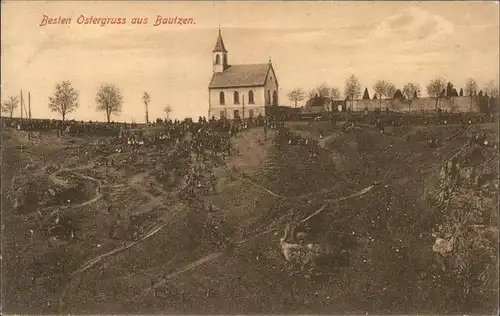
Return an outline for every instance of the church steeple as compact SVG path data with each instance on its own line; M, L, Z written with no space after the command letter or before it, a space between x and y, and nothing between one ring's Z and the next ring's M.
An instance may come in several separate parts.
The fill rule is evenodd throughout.
M222 37L220 27L219 30L217 41L215 47L213 51L214 53L217 52L227 52L227 50L225 48L224 43Z
M215 47L213 51L213 71L216 72L222 72L228 68L227 55L227 51L224 45L224 43L222 37L220 28L219 27L219 32L217 40Z

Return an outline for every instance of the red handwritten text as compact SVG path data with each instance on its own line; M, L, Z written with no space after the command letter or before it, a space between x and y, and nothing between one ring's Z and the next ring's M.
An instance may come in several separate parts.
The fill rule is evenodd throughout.
M158 26L164 24L176 24L180 25L191 24L196 24L193 18L177 17L178 16L173 17L163 18L162 16L158 15L157 16L155 22L152 26Z
M100 17L96 17L92 16L88 17L81 15L76 20L78 24L86 24L84 25L91 24L103 26L110 24L126 24L126 18L121 18L112 17L114 18L106 17L107 18Z
M129 20L124 17L104 17L80 15L74 19L78 25L98 25L102 27L109 25L123 25L128 23L136 25L145 25L154 20L147 17L134 17ZM167 25L183 25L196 24L195 19L191 17L180 17L176 16L170 17L164 17L157 15L152 26ZM50 17L46 15L42 15L42 18L38 26L58 25L72 24L72 17L70 16L66 17L62 16Z
M51 18L46 15L42 15L42 19L39 25L40 26L44 26L52 24L71 24L71 17L61 17L63 16L53 17Z

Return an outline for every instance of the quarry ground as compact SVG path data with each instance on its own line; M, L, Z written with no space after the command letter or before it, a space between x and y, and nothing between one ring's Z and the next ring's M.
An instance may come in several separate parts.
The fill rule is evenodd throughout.
M383 135L371 126L361 126L346 134L340 134L341 127L315 123L287 123L291 131L299 135L319 138L320 128L326 136L320 141L325 148L313 160L301 146L274 145L272 132L265 141L263 129L256 128L238 135L234 143L240 154L228 158L226 166L216 169L217 184L215 193L201 196L203 203L180 199L177 186L159 182L155 176L164 167L166 156L154 149L146 149L136 155L126 151L118 153L115 145L97 146L98 139L58 137L53 133L39 133L29 141L26 133L8 129L2 130L2 301L4 313L28 314L93 314L202 313L221 314L236 313L361 314L464 313L495 314L498 302L495 296L484 295L465 306L460 296L449 296L459 287L453 280L453 274L443 271L435 259L433 229L444 220L436 217L427 198L429 191L438 190L440 169L467 144L467 132L458 126L410 127L389 128ZM318 242L330 248L333 254L320 270L310 273L294 271L284 260L279 244L285 225L292 220L299 220L316 211L327 201L351 195L373 185L373 189L361 196L330 204L310 224ZM65 241L48 237L43 227L48 217L56 209L70 217L76 227L75 239ZM20 187L28 191L28 196L37 196L37 200L21 210L15 208L13 197ZM126 238L128 228L126 220L131 213L140 217L140 232L135 239ZM484 149L481 166L497 172L490 159L498 161L498 149ZM425 148L427 129L438 136L444 145L439 148ZM115 238L110 237L108 231L118 218L123 219ZM495 124L481 126L497 142L498 137ZM105 167L100 161L105 157L113 157L115 167ZM497 224L489 224L495 232L492 242L498 244ZM50 188L60 193L48 198L46 193ZM214 204L214 212L206 212L207 203ZM230 239L233 247L220 247Z

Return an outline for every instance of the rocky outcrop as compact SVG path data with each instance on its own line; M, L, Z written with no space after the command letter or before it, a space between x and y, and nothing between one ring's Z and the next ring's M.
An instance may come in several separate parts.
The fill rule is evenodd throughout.
M497 205L495 197L498 196L498 178L494 177L496 170L496 163L498 156L493 151L485 149L465 147L444 164L439 173L439 192L437 198L439 207L443 210L446 215L459 216L462 220L485 224L493 224L498 215Z
M497 223L498 219L498 177L495 176L498 159L498 152L493 148L473 146L465 146L443 165L439 173L438 191L434 208L441 222L437 231L433 235L436 239L432 249L443 264L443 269L457 284L457 294L464 302L473 301L481 297L494 295L498 284L489 277L495 274L495 268L497 259L498 231Z

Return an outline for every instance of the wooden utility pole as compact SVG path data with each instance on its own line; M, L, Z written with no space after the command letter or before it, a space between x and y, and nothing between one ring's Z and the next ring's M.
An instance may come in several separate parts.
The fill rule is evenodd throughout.
M23 95L22 90L21 88L20 95L20 103L21 117L21 121L23 118Z
M31 115L31 104L30 100L31 102L30 91L28 94L28 110L29 108L28 116L29 114L29 118L30 120L32 116Z

